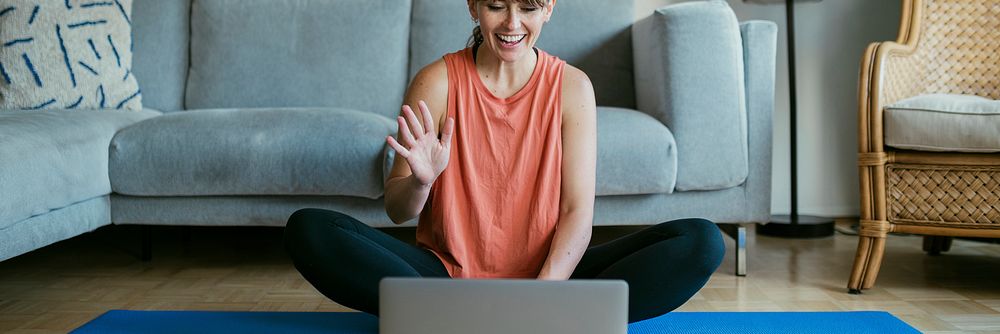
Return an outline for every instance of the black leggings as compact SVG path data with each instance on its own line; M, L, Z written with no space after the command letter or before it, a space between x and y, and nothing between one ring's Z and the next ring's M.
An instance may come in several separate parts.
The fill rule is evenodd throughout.
M339 304L371 314L378 315L378 284L383 277L448 277L448 273L438 258L428 250L403 242L339 212L317 209L301 209L290 217L285 230L285 246L298 270L321 293ZM572 279L623 279L629 284L629 323L662 315L682 305L702 287L721 262L724 252L724 245L719 229L710 221L703 219L681 219L652 226L609 242L588 248L572 275Z

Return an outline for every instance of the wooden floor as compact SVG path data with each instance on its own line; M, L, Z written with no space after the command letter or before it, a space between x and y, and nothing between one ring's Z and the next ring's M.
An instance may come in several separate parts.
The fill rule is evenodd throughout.
M349 310L322 297L294 270L282 248L280 228L196 228L154 227L154 260L145 263L137 260L139 232L135 226L113 225L0 263L0 332L29 333L65 333L111 309L162 310L337 311ZM887 244L886 262L875 288L862 295L847 295L846 285L856 245L856 237L839 234L833 237L815 240L790 240L754 236L751 230L749 276L734 277L734 260L730 252L710 283L679 310L686 311L795 311L886 310L926 333L1000 332L1000 245L956 240L951 251L942 256L929 257L922 252L919 236L891 236ZM597 243L631 231L635 228L598 228L593 239ZM389 231L405 240L412 240L412 228ZM732 240L727 239L727 246L732 250Z

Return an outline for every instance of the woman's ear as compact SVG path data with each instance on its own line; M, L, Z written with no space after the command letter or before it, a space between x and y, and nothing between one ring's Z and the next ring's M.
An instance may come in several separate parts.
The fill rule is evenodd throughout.
M545 18L545 22L547 22L550 20L551 16L553 13L556 2L556 0L550 0L547 6L546 7Z
M473 21L477 23L479 19L478 16L477 0L467 0L468 8L469 6L469 11Z

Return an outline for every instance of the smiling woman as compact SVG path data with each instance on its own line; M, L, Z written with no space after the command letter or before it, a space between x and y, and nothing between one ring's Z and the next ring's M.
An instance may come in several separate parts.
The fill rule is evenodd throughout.
M619 279L629 283L629 320L633 322L658 316L677 308L697 292L720 263L724 248L718 228L706 219L685 219L662 223L589 249L594 215L597 149L597 115L594 89L587 74L554 55L535 47L544 26L553 15L556 0L467 0L470 18L478 24L469 47L447 54L419 71L409 85L398 120L398 135L384 140L397 153L384 185L385 212L397 225L417 218L416 245L405 244L345 214L326 210L303 209L290 216L286 229L286 244L298 269L310 283L337 303L378 315L378 283L382 277L533 278L545 280L586 279Z

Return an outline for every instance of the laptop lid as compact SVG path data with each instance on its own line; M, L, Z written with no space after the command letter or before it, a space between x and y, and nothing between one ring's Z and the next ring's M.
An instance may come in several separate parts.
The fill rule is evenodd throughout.
M381 334L441 334L460 333L497 334L524 333L623 334L627 333L628 289L627 283L621 280L587 280L547 281L523 279L501 279L385 278L380 282L379 311L380 315L379 326Z

